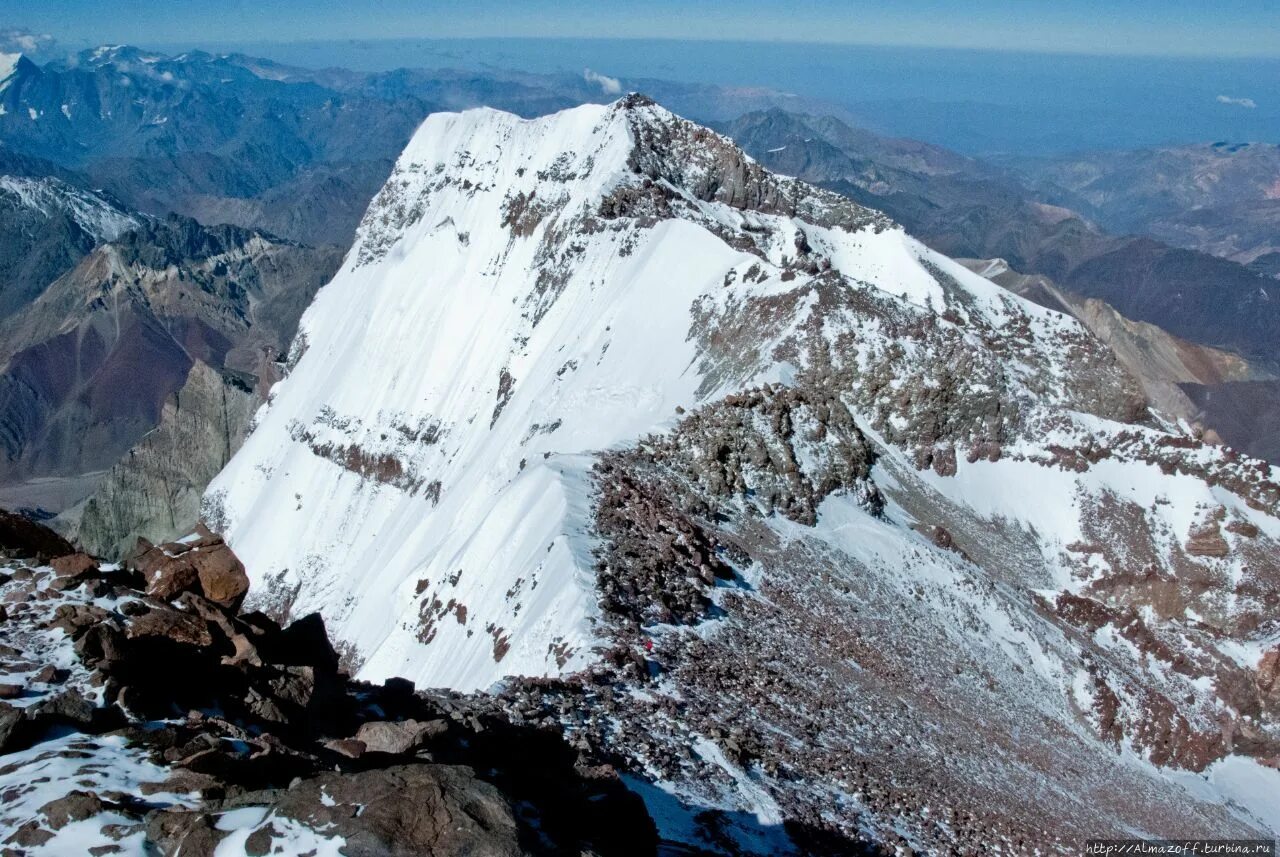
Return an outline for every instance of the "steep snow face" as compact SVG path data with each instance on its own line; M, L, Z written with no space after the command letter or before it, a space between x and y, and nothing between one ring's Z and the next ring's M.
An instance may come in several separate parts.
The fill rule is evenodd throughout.
M34 178L6 175L0 175L0 202L19 208L37 211L49 218L62 213L70 217L99 243L114 240L124 233L138 227L140 223L138 217L130 214L104 196L79 189L53 178Z
M943 266L965 289L974 312L1001 315L1009 299L997 287L930 253L883 218L842 199L766 175L725 141L635 98L610 106L586 106L532 121L490 110L434 115L424 122L366 215L347 262L302 319L292 374L274 391L245 447L207 492L207 513L251 569L261 604L296 614L320 610L364 676L403 675L429 685L481 688L508 674L545 675L578 669L592 658L593 544L587 519L592 454L670 425L677 412L751 382L780 379L793 369L772 357L768 340L752 342L757 356L707 360L708 315L728 311L726 302L791 292L801 256L919 307L944 303L944 288L925 265ZM1047 311L1030 310L1046 336L1070 323ZM785 326L767 335L778 341L790 332Z
M657 785L647 799L703 846L727 836L766 854L787 837L779 826L847 838L867 835L927 852L982 842L1019 854L1030 840L1070 854L1086 836L1277 830L1269 804L1227 800L1257 772L1229 759L1280 754L1280 561L1280 490L1266 465L1153 427L1139 389L1106 348L1070 318L1028 303L914 241L886 218L833 194L766 172L725 139L634 96L531 121L487 110L430 117L367 212L348 260L303 318L289 377L274 389L247 443L205 495L204 515L246 562L259 606L281 614L320 611L363 678L403 675L422 684L484 689L507 675L546 676L590 668L590 682L510 683L500 698L527 721L560 724ZM1163 768L1206 773L1171 779Z
M22 58L22 53L10 53L0 52L0 95L6 90L12 81L11 80L16 73L18 65Z

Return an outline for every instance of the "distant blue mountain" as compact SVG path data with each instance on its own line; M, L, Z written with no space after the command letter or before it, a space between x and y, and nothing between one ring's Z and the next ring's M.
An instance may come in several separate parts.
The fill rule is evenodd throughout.
M1018 51L1018 44L1004 51L814 44L669 40L531 39L399 40L244 44L238 49L297 65L320 68L338 66L376 72L400 66L423 68L516 69L545 74L581 75L584 68L621 79L624 87L646 78L710 85L764 87L803 95L842 107L857 124L883 134L910 137L971 154L1044 154L1222 140L1280 142L1279 59L1212 59L1051 54ZM1234 99L1252 99L1254 107L1246 107Z

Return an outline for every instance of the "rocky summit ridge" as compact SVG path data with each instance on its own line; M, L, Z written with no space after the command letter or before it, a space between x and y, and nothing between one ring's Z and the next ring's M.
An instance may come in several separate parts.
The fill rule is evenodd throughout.
M1280 822L1258 784L1280 784L1275 674L1280 636L1280 487L1268 465L1204 443L1179 424L1160 419L1114 354L1072 318L1021 299L914 240L888 218L838 195L768 172L723 137L638 96L528 121L489 109L428 117L369 208L344 265L303 316L286 379L274 388L243 447L206 493L204 515L244 560L254 583L250 603L280 619L320 611L349 670L370 681L402 674L423 685L496 692L516 719L558 726L584 745L621 758L668 839L731 853L856 849L1070 851L1084 838L1108 834L1272 836Z

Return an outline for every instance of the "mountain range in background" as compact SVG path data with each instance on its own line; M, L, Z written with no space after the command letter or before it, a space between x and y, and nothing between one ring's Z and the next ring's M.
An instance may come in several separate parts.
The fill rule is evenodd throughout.
M786 94L803 113L806 99L821 101L822 111L882 135L923 140L974 156L1047 155L1220 141L1280 140L1280 102L1269 96L1267 83L1280 78L1280 60L1271 57L1233 59L1021 52L1017 43L990 50L771 41L761 42L687 38L696 32L665 39L514 38L330 40L275 42L265 33L258 41L229 44L193 42L156 48L173 55L199 48L220 53L232 51L305 68L344 67L372 73L404 68L456 69L485 75L517 69L554 78L595 74L597 89L617 80L621 90L652 92L650 82L682 82ZM706 120L729 120L737 114L730 110L697 115Z
M415 126L432 111L488 104L529 116L609 96L595 79L509 73L309 71L242 55L170 55L113 46L42 66L19 57L0 89L1 203L8 207L0 297L10 341L3 364L5 449L0 501L61 514L74 533L85 501L122 454L155 428L195 362L252 376L249 387L276 371L259 361L226 362L225 354L254 345L280 356L306 300L349 246L355 225ZM1126 318L1241 357L1239 361L1187 360L1176 373L1142 347L1130 353L1132 370L1163 390L1169 416L1204 424L1232 445L1254 454L1273 456L1274 408L1249 409L1247 401L1276 399L1275 303L1266 299L1266 276L1234 261L1148 239L1113 237L1089 218L1056 204L1077 191L923 143L883 137L820 114L821 104L766 90L643 81L663 102L694 116L735 116L717 126L765 164L886 211L935 248L960 258L1002 259L1013 272L1045 277L1077 306L1090 297L1106 301ZM93 392L95 371L78 358L85 345L69 332L73 319L112 318L119 308L81 299L70 316L52 322L48 306L70 307L68 295L92 291L138 296L139 273L99 261L80 264L93 248L174 212L207 224L234 223L296 256L297 299L275 300L264 294L255 262L220 273L222 287L203 286L200 307L168 306L162 311L165 345L153 354L128 419L109 418ZM152 242L157 257L177 267L179 281L209 264L199 245L258 241L242 230L196 237L210 228L189 223L177 230L145 226L131 242ZM138 530L124 492L114 499L113 526L93 545L104 549ZM235 341L211 349L187 345L193 315ZM1217 150L1219 166L1263 161L1264 146ZM47 382L35 366L76 365L84 377ZM194 512L189 500L167 528L146 531L165 538L188 524ZM97 433L89 457L73 452L77 430L94 426ZM283 280L270 288L285 296L296 287ZM126 348L154 338L124 337ZM271 334L247 333L264 323ZM1261 175L1253 166L1232 172Z
M1146 234L1173 245L1195 249L1245 264L1271 277L1280 274L1280 145L1269 143L1217 143L1037 159L1006 159L1006 163L1052 200L1082 212L1112 232Z

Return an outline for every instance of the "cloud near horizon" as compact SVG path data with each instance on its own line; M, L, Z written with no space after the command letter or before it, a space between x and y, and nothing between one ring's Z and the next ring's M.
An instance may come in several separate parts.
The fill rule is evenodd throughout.
M621 93L621 85L618 78L610 77L596 72L589 68L584 68L583 77L585 81L599 85L603 92L607 95L617 95Z
M1218 103L1242 107L1248 109L1254 109L1258 106L1252 98L1242 97L1235 97L1224 95L1219 95L1215 98Z
M0 52L11 53L35 54L52 49L56 41L50 34L38 33L25 28L15 27L0 27Z

